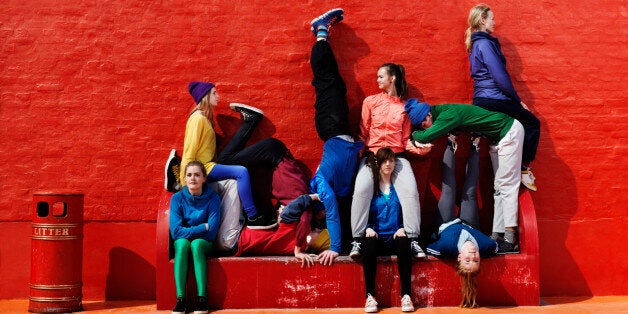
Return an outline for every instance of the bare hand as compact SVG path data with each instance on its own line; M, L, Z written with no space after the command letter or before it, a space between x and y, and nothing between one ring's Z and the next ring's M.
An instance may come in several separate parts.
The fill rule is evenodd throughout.
M366 237L378 237L378 234L371 228L367 228L365 234Z
M330 250L326 250L324 251L318 255L317 260L324 266L332 266L334 259L340 254L338 253Z
M407 237L406 233L405 232L404 228L399 228L395 233L393 236L393 239L396 239L398 237Z
M311 194L309 195L312 201L320 201L320 198L318 194Z
M308 268L314 265L316 256L315 254L299 253L295 253L295 256L297 260L301 262L301 268Z
M522 107L526 110L530 111L530 110L527 105L523 102L521 101L520 103Z

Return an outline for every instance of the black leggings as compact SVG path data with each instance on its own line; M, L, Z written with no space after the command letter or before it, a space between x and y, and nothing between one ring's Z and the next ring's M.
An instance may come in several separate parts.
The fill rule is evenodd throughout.
M397 263L401 287L401 296L406 294L411 295L411 274L412 260L410 248L410 240L406 237L398 237L387 242L383 238L365 237L362 244L363 265L363 269L366 289L366 293L375 296L375 279L377 264L377 256L397 254Z

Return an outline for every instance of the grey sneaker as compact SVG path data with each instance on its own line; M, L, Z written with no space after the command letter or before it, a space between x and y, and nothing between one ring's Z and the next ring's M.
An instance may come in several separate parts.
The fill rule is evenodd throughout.
M412 240L410 243L411 251L413 257L418 258L425 258L426 256L426 255L416 240Z
M367 294L367 297L364 310L367 313L376 313L378 310L377 306L378 304L374 297L370 294Z
M352 246L349 256L354 259L358 258L361 256L360 247L360 242L356 241L351 242Z
M497 254L502 254L500 255L507 254L515 254L520 253L520 249L518 244L516 243L512 243L504 239L504 241L500 242L498 242L498 250Z
M401 299L401 308L402 312L413 312L415 309L413 305L412 301L409 295L405 294Z
M259 121L263 118L264 114L265 113L261 110L257 108L247 105L239 103L230 103L230 108L240 113L243 120L246 121Z
M521 184L525 186L527 188L533 191L537 191L537 188L535 184L535 177L532 172L532 169L528 167L526 170L522 170L521 173Z

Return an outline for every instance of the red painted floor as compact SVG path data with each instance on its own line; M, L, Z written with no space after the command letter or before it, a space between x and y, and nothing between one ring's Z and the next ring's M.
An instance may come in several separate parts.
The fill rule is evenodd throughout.
M472 310L450 307L418 308L414 313L428 313L432 314L449 313L481 314L488 313L505 313L509 314L520 313L628 313L628 296L612 296L608 297L578 298L569 297L543 298L543 306L525 307L484 307ZM84 305L84 312L95 313L170 313L170 311L157 311L154 301L111 301L107 302L87 301ZM221 314L239 314L248 313L271 314L287 313L292 314L317 314L321 313L334 314L364 313L362 309L252 309L248 310L222 310L210 312ZM28 313L28 300L0 300L0 313ZM401 313L400 308L390 308L379 310L382 314Z

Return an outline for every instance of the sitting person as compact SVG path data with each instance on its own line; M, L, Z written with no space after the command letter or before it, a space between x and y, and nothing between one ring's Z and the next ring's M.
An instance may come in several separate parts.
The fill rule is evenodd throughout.
M471 148L467 163L466 176L462 192L459 218L456 217L456 210L455 206L456 192L455 165L456 136L450 135L448 139L448 144L443 157L442 168L442 192L438 204L438 210L435 221L438 229L434 236L435 241L427 245L427 253L432 255L457 258L456 269L461 279L462 293L462 300L460 306L466 308L472 308L477 307L476 299L477 293L477 288L475 279L480 270L480 257L487 257L495 254L497 250L497 243L493 240L479 231L479 220L476 193L479 171L479 143L480 137L471 136Z
M188 89L196 105L190 114L186 126L183 152L180 164L184 165L193 160L197 160L204 164L208 177L209 182L231 179L236 179L238 192L245 212L247 216L247 226L250 228L263 229L275 227L276 223L258 211L253 199L249 174L246 168L240 165L227 165L216 162L216 134L214 130L214 107L218 105L219 97L215 85L207 82L189 82ZM180 177L181 185L185 184L185 174L181 168ZM175 185L167 182L166 187Z
M404 223L401 205L392 181L392 177L396 161L395 154L388 146L378 149L371 167L373 174L374 195L371 202L362 250L364 279L366 288L366 297L365 312L373 313L378 311L375 295L375 279L377 264L377 256L397 254L397 262L401 288L401 303L403 312L410 312L414 311L411 295L411 280L412 254L409 240L404 229Z
M521 165L524 128L518 121L503 113L490 111L475 106L460 104L447 104L432 106L414 99L409 99L406 103L405 108L412 123L421 129L412 133L412 140L421 143L429 143L455 129L462 132L477 133L488 138L490 142L490 155L495 176L494 181L494 214L491 238L498 240L500 253L519 253L519 248L517 236L518 216L518 195L521 177L519 171Z
M202 314L208 312L207 299L207 257L212 253L213 243L215 241L220 219L220 196L205 184L207 175L204 165L198 161L191 161L184 168L186 186L171 197L169 222L170 226L170 233L174 241L174 271L177 299L176 305L172 312L174 314L186 314L186 285L188 270L188 259L191 251L197 287L197 298L194 313Z
M325 216L318 194L306 194L297 198L285 206L280 206L278 211L279 217L279 227L275 230L259 230L243 229L239 238L234 256L239 256L294 255L301 262L303 267L311 267L317 258L317 254L329 249L329 237L326 230L318 222Z

